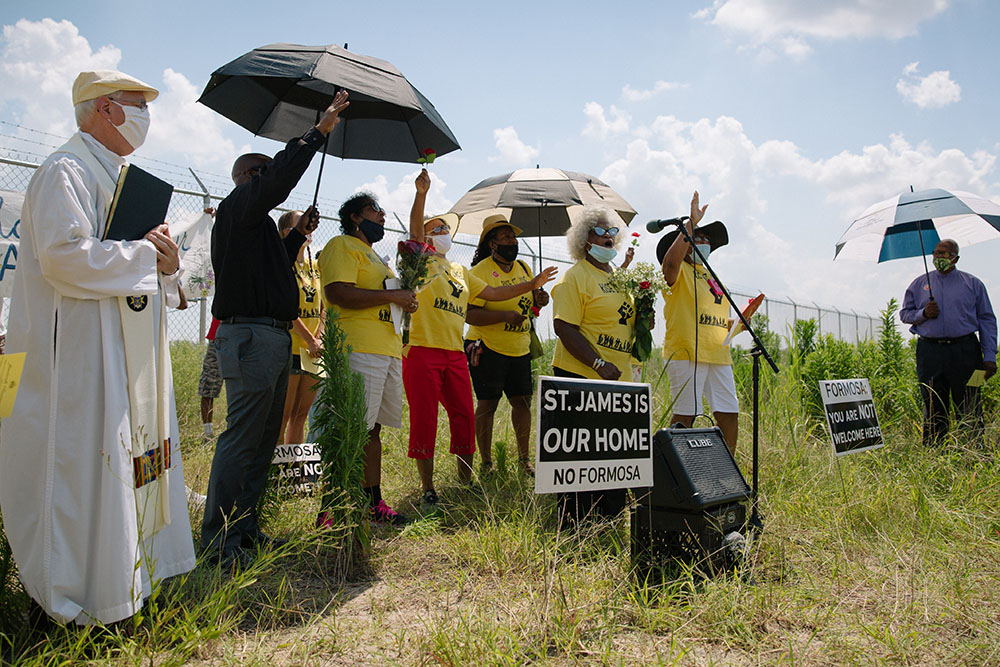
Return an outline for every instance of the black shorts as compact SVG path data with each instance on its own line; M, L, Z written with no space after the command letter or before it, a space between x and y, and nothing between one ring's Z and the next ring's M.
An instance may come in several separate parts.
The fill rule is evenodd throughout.
M478 365L469 367L476 400L499 400L504 393L509 398L519 396L530 396L533 392L530 353L519 357L508 356L495 352L483 344Z

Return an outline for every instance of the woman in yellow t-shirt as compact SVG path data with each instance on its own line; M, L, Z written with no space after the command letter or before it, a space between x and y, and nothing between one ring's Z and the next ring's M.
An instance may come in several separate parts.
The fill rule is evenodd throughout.
M487 302L478 298L470 301L467 319L469 326L466 340L474 342L469 361L469 369L477 402L475 413L476 439L481 458L481 474L488 474L493 470L492 445L494 418L501 397L505 392L511 407L511 418L518 450L519 462L522 472L529 475L534 474L529 453L532 385L530 348L532 311L549 304L549 295L543 288L503 302ZM526 263L517 259L519 245L517 235L522 232L500 213L485 218L476 252L472 260L471 273L492 286L504 286L531 280L532 274Z
M390 304L395 304L411 314L417 310L417 298L411 290L386 289L386 281L396 276L372 246L384 237L385 213L372 194L361 192L344 201L338 213L344 233L330 240L320 254L319 261L324 297L328 306L337 311L341 327L352 350L349 356L349 368L363 376L366 396L366 416L370 439L365 448L364 490L369 500L369 514L373 522L401 525L407 520L390 507L381 496L381 429L383 425L398 428L402 425L402 400L401 336L396 331ZM318 525L327 525L329 518L323 513L317 521Z
M554 330L558 338L553 361L553 375L561 377L588 378L615 382L629 369L635 320L634 301L632 295L614 291L608 283L612 270L611 262L617 254L616 246L620 244L622 223L614 212L606 208L587 206L566 233L568 252L577 261L552 290ZM596 492L559 493L560 519L574 523L589 515L615 516L625 508L626 492L623 488Z
M556 270L553 266L543 270L532 280L505 286L489 286L464 266L449 261L444 257L451 245L451 229L458 221L456 214L446 214L424 221L424 207L431 180L426 170L422 170L415 181L416 193L410 216L410 235L413 240L432 244L438 253L430 259L430 282L418 292L419 308L413 317L408 348L403 361L403 382L410 411L409 457L415 459L424 493L423 499L425 506L434 507L439 500L433 484L433 460L437 431L438 403L443 404L449 416L450 436L450 452L456 455L460 483L470 483L475 445L475 426L471 383L463 345L463 333L469 301L476 298L486 301L505 301L540 288L554 277Z
M304 429L307 416L316 394L316 376L307 371L308 364L302 364L303 357L314 358L320 354L322 345L321 341L324 321L324 309L320 292L320 275L309 248L312 236L308 236L301 247L293 269L298 287L299 301L298 318L292 322L292 358L281 429L285 444L298 444L303 442ZM278 219L278 232L283 239L297 223L302 214L302 211L288 211Z

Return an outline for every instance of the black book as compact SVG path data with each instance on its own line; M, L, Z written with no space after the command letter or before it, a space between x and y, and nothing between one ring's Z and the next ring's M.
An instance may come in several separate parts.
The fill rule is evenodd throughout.
M132 164L126 164L121 171L102 240L138 240L143 238L151 229L164 222L174 186Z

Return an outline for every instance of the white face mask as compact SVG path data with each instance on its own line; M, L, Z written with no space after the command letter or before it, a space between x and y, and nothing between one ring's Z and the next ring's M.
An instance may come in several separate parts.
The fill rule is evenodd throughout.
M701 256L694 252L692 252L692 258L695 264L703 264L702 258L703 256L706 260L709 256L711 251L711 244L696 244L696 249L701 252Z
M436 250L442 254L446 254L452 245L452 238L450 234L433 235L429 237Z
M144 142L150 125L150 118L148 109L140 109L136 107L124 105L112 100L116 104L122 109L125 115L125 120L123 124L115 127L125 140L134 150L139 148Z

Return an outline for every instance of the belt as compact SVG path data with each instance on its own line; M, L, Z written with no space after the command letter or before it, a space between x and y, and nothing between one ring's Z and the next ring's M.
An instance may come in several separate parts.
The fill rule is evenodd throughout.
M289 331L292 329L292 322L280 320L268 317L258 317L234 316L228 318L222 319L221 322L227 324L258 324L270 326L274 328Z
M971 339L974 340L978 340L973 332L959 337L947 338L937 338L922 336L920 336L920 339L927 342L935 344L948 345L967 341Z

